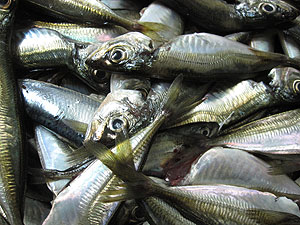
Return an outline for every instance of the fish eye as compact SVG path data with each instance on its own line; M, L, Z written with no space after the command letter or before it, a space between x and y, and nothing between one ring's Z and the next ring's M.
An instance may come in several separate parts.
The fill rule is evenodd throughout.
M3 9L7 9L11 6L12 2L12 0L0 0L0 8Z
M114 132L121 132L126 126L127 128L127 120L122 116L117 116L119 117L115 117L111 118L109 125L110 130Z
M120 49L113 49L110 53L110 61L112 61L114 63L118 63L125 59L127 56L126 52L124 50Z
M274 13L276 10L276 8L273 4L269 3L262 3L260 6L261 10L262 10L267 13L270 14Z
M299 93L300 91L300 80L295 80L293 83L293 89L295 93Z
M205 136L208 137L209 137L210 133L210 129L206 127L200 130L200 134Z

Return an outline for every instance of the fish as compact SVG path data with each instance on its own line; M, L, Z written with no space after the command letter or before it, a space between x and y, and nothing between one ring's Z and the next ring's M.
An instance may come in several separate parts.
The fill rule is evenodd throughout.
M288 36L282 32L279 32L279 39L282 47L285 54L292 58L300 57L300 53L299 46L296 41L292 38Z
M77 146L82 145L88 125L91 120L91 116L97 109L100 106L101 102L89 97L89 96L55 85L44 82L29 79L19 80L19 87L23 97L25 110L30 117L35 121L43 125L52 130L61 136L66 138Z
M77 41L87 43L95 43L104 42L118 36L128 32L127 30L123 28L118 26L104 25L101 27L95 27L84 24L78 25L80 24L66 23L54 23L39 21L35 21L32 26L34 27L41 28L51 29L56 31L63 35L64 37Z
M100 198L100 193L106 190L114 189L114 186L120 182L105 165L98 160L95 160L77 177L62 191L54 201L50 213L42 225L53 224L95 224L107 224L118 207L120 203L104 204ZM139 151L134 152L134 164L136 168L140 168L143 160L147 153L148 146L151 139L154 134L168 116L168 115L173 109L173 104L177 97L178 96L179 88L182 78L178 78L169 89L169 91L161 105L160 111L154 121L146 127L142 129L132 136L129 140L133 147L133 149L138 149ZM85 148L91 145L102 146L100 142L87 141L84 147ZM113 151L118 151L117 146ZM75 155L71 158L77 157L79 155ZM85 149L80 149L88 153ZM65 207L71 205L73 207Z
M140 200L140 205L141 205L148 216L147 216L147 220L151 222L151 224L160 225L160 224L169 225L179 225L183 224L190 225L195 225L195 223L189 220L183 216L182 215L177 209L173 207L169 204L161 199L156 197L148 197L141 201Z
M73 151L71 147L66 143L62 141L53 133L44 127L39 125L35 127L35 133L37 148L41 163L43 169L47 170L51 170L64 171L74 166L76 166L68 161L68 157ZM57 196L65 186L69 183L71 179L62 179L60 180L47 182L48 189L52 191L55 196Z
M204 102L196 106L188 112L180 117L168 122L167 127L175 127L200 122L217 123L219 132L223 126L233 123L252 114L260 109L276 104L276 99L272 94L269 86L262 82L256 82L252 80L245 80L238 83L230 83L217 85L211 92L207 93L204 97L205 98Z
M143 199L150 196L158 197L168 202L180 212L195 223L214 224L295 224L299 223L300 217L299 209L296 203L285 197L279 197L273 194L234 186L220 185L215 186L211 185L178 186L170 187L149 178L136 170L131 165L130 160L132 152L130 146L118 145L123 150L116 154L107 148L93 145L86 149L92 153L114 172L113 173L125 182L126 186L117 190L110 190L102 194L102 201L107 202L111 202L129 199ZM221 202L227 204L220 204Z
M0 208L2 208L3 216L8 222L9 224L22 225L22 211L24 186L23 167L24 163L22 137L20 121L19 100L17 97L17 88L15 82L15 75L13 71L13 61L10 54L10 40L16 7L18 1L2 1L0 5L0 60L1 64L0 69L0 78L1 86L0 97L1 101L0 108L0 160Z
M85 63L85 56L100 45L98 44L94 44L92 45L73 42L69 39L64 38L60 33L54 30L43 28L32 28L25 30L21 30L17 32L14 42L14 57L20 66L30 69L43 69L51 67L66 67L69 69L82 80L96 91L100 92L102 88L101 84L106 81L106 75L90 68Z
M196 160L191 167L190 171L181 181L178 185L214 185L219 184L237 186L272 193L278 196L285 196L292 199L299 199L300 195L300 187L291 179L285 175L273 175L268 173L272 170L270 165L262 160L244 151L237 149L224 148L220 147L216 147L209 150Z
M155 1L152 3L144 10L142 15L139 21L144 22L151 22L160 23L165 25L169 27L169 29L158 31L158 35L164 40L169 40L179 35L183 34L184 26L183 20L177 12L171 9L160 2L159 1Z
M270 33L266 33L254 35L252 38L250 42L250 46L255 49L262 51L270 52L274 52L275 48L274 49L275 43L274 36L275 36L271 31Z
M260 51L238 42L232 41L224 37L207 33L197 33L177 36L168 42L156 48L153 47L153 43L145 36L139 33L133 32L119 36L105 43L89 55L86 60L86 64L94 69L115 72L125 72L129 74L141 75L155 78L166 79L170 79L175 77L180 74L184 74L185 79L205 81L209 81L231 79L243 79L257 76L259 72L266 71L271 69L279 65L291 66L299 69L299 61L278 53L266 52Z
M140 22L127 19L118 15L112 10L102 2L97 0L87 0L89 1L81 0L74 0L70 1L60 0L55 1L27 0L26 2L30 3L43 9L47 12L58 16L63 17L71 21L75 21L81 23L88 23L96 25L103 25L104 23L108 23L118 25L123 27L131 31L138 31L146 33L146 34L155 36L155 32L165 28L156 23Z
M177 0L163 0L162 2L183 15L186 16L199 26L212 32L225 33L232 33L242 31L256 30L279 26L292 21L294 19L299 15L298 9L284 1L272 0L248 1L244 1L234 4L229 4L224 1L212 0L214 1L206 0L189 0L184 2Z
M299 131L300 127L298 114L300 113L300 109L294 109L266 117L249 123L237 128L231 130L227 133L211 139L206 142L210 146L221 146L225 147L242 149L251 153L259 153L265 155L276 155L277 157L294 159L296 160L300 150L298 140Z

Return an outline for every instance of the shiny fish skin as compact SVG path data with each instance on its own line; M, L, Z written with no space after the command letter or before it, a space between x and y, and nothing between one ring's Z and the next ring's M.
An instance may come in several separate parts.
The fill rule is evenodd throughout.
M269 172L270 166L262 160L248 153L238 149L234 149L215 147L205 153L196 161L193 164L190 171L180 183L179 185L211 185L220 184L238 186L272 193L278 196L284 196L295 199L299 199L300 195L300 187L286 175L270 175Z
M173 10L163 5L163 4L158 1L154 1L153 3L148 6L141 17L139 21L146 22L154 22L164 24L168 26L169 27L167 30L158 32L158 33L163 39L168 40L182 34L183 33L184 25L183 21L179 15Z
M274 52L274 42L275 42L274 38L274 34L270 33L271 34L265 33L261 34L259 34L254 36L251 40L250 42L250 46L255 49L262 51L270 52Z
M0 204L9 223L16 225L22 225L22 219L21 214L23 185L22 168L23 155L21 130L17 99L17 90L14 78L12 63L10 56L9 47L10 49L9 41L16 5L18 1L7 1L8 6L3 1L0 5L0 83L1 81L0 98L1 103L0 106L0 164Z
M46 9L45 12L50 12L59 16L62 16L68 19L79 22L84 23L91 23L97 25L102 25L107 22L114 24L119 25L129 30L139 29L138 24L134 21L129 20L118 15L103 3L97 0L73 0L69 1L65 0L28 0L26 1L43 8Z
M84 134L83 130L87 128L87 124L91 121L91 116L97 109L101 103L83 94L61 87L52 84L28 79L18 81L24 99L25 109L27 113L31 118L52 130L62 136L67 138L76 145L80 145L84 139ZM82 124L86 124L81 131L76 131L72 125L77 122Z
M119 202L111 203L102 203L100 193L106 190L120 182L107 167L98 160L96 160L64 189L54 201L53 206L49 215L43 224L44 225L60 224L64 225L73 224L107 224L119 205ZM129 140L134 150L133 154L136 168L139 169L144 157L146 156L148 144L155 132L165 119L165 115L160 115L153 123L136 134Z
M279 37L281 45L285 54L292 58L299 57L300 57L299 43L298 45L292 38L281 32L279 32Z
M164 3L175 9L183 15L188 15L192 20L200 26L211 31L225 33L262 29L277 26L288 21L292 21L298 14L297 9L283 1L274 0L246 1L239 4L228 4L224 1L214 0L187 0L183 1L179 0L163 0ZM263 3L272 7L272 13L263 10Z
M162 224L167 225L183 225L181 224L190 225L196 225L196 224L190 221L180 214L181 213L167 203L160 199L155 197L149 197L145 199L144 199L141 204L142 204L147 213L149 218L150 218L151 224L160 225Z
M285 112L277 114L264 118L257 120L235 129L231 130L228 134L214 138L207 142L208 145L219 146L224 146L233 148L237 148L251 152L255 152L265 154L275 154L283 157L286 155L298 155L300 151L299 145L300 127L300 109L296 109Z
M68 62L72 55L72 51L75 46L74 43L69 42L61 37L63 36L55 31L47 29L32 28L28 30L22 31L18 31L16 35L17 39L15 45L15 57L18 61L20 65L29 68L46 68L54 66L65 66Z
M37 126L35 129L35 136L37 147L38 152L43 169L50 170L56 170L63 171L70 168L75 165L67 161L69 156L73 151L67 144L60 140L58 138L56 135L44 127L42 126ZM61 191L70 180L71 179L61 179L63 180L53 181L47 182L48 188L53 192L56 197L60 191Z
M45 28L54 30L58 32L64 36L71 39L82 42L97 43L106 41L123 34L127 32L127 30L121 27L117 26L104 26L100 28L98 28L82 24L82 25L75 24L69 23L53 23L38 21L37 21L33 23L33 26L39 28Z
M239 79L256 76L258 72L269 70L276 66L281 65L295 66L299 68L299 61L290 58L282 54L260 51L253 49L248 46L217 35L205 33L197 33L178 36L167 43L155 49L149 40L142 35L134 32L131 32L111 40L102 45L100 48L90 54L85 63L95 69L101 69L109 71L124 72L150 76L158 78L171 79L182 73L186 79L197 79L202 81L209 81L217 79L234 78ZM117 53L120 57L115 58Z
M271 89L262 82L257 83L257 82L250 80L245 80L231 87L227 88L223 88L214 92L209 93L205 96L206 100L202 103L195 107L187 113L180 117L168 122L168 127L174 127L187 124L199 122L215 122L221 127L230 123L238 120L245 117L258 110L272 105L276 102L274 97L271 93L270 95Z

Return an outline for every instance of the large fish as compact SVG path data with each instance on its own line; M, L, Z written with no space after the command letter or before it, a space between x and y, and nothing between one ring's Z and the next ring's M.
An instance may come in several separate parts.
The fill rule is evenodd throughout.
M0 206L3 210L5 219L11 224L18 225L22 225L22 189L22 158L22 148L20 122L18 109L16 81L15 80L12 65L12 61L10 57L10 41L13 19L15 12L17 1L2 1L0 4L0 87L1 85L0 95L0 144Z
M88 96L72 90L48 83L29 79L19 80L19 86L23 96L26 111L31 118L45 126L62 136L69 139L73 143L77 145L81 145L88 125L91 119L91 115L95 112L101 103L101 100L98 101Z

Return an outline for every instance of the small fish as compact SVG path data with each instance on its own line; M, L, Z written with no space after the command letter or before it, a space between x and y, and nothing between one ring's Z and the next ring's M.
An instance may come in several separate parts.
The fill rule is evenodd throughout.
M107 202L118 201L128 199L144 199L150 196L158 197L167 201L180 212L195 223L213 224L217 224L221 225L230 224L250 225L257 224L265 225L270 224L284 224L290 222L289 224L296 224L300 222L300 213L297 204L285 197L278 197L271 193L248 189L240 187L221 185L213 186L205 185L183 186L170 187L152 180L148 177L137 171L130 165L131 147L118 145L123 150L115 153L106 148L94 146L90 146L87 150L91 152L116 174L121 179L126 183L126 188L120 188L117 190L110 190L102 194L102 201Z
M227 33L231 33L241 31L264 29L272 27L276 27L291 21L299 15L299 11L294 7L284 1L278 0L243 1L236 4L229 4L225 1L213 0L190 0L186 1L174 0L163 0L163 3L174 9L183 15L188 17L199 26L212 32Z
M95 43L104 42L123 34L127 32L127 30L121 27L117 26L108 26L110 25L103 26L99 28L94 27L83 24L81 25L69 23L53 23L47 22L37 21L33 23L33 26L39 28L45 28L54 30L58 32L67 38L81 42Z
M299 114L300 116L300 109L295 109L263 118L249 123L237 128L230 130L230 132L207 141L207 144L211 146L222 146L241 149L253 153L260 153L264 155L275 155L278 157L284 158L289 157L296 160L300 152L299 144L300 126Z
M63 0L57 0L54 2L50 0L45 1L41 0L27 0L27 2L45 9L45 12L51 13L51 14L66 18L72 21L76 21L80 23L89 23L97 25L102 25L105 23L109 23L121 26L125 28L130 31L138 31L143 32L146 34L155 35L155 32L165 28L159 24L147 22L143 22L133 21L118 15L112 10L102 2L97 0L73 0L69 1Z
M99 48L99 44L85 44L73 42L69 39L64 38L61 34L54 30L42 28L33 28L26 30L18 31L14 43L14 58L17 60L18 64L29 69L47 69L50 67L67 67L92 88L99 92L102 88L101 84L106 80L105 74L90 68L85 64L85 59L88 54L98 48Z
M58 86L44 82L29 79L19 80L19 85L24 101L25 109L28 115L34 120L45 126L79 146L82 144L87 127L91 120L91 116L97 109L102 102L89 97L89 96Z
M190 171L178 185L209 185L222 184L243 187L272 193L278 196L285 196L294 199L299 199L300 195L300 187L286 175L273 175L268 173L271 169L269 164L258 158L244 151L238 149L234 149L215 147L206 152L193 163Z
M95 160L92 164L70 183L70 185L63 190L54 201L50 214L43 223L44 225L51 224L96 224L107 224L118 207L120 203L112 203L106 204L101 201L101 192L112 189L120 182L105 165L98 160ZM129 140L134 149L139 150L133 153L134 157L134 165L138 170L141 166L143 160L147 153L148 146L151 139L154 134L173 110L174 106L173 105L178 95L180 83L182 78L178 78L171 87L163 102L161 102L161 108L157 111L160 111L155 119L152 123L135 134ZM84 148L88 148L89 145L94 145L98 146L102 144L95 142L90 142L90 140ZM119 151L118 146L112 151ZM88 153L85 149L81 149Z
M217 35L205 33L198 33L182 35L175 38L155 49L152 42L145 36L139 33L132 32L123 35L104 43L101 47L90 54L85 63L92 68L108 71L123 72L130 74L149 76L156 78L170 79L175 77L180 74L184 74L184 78L195 80L206 81L230 79L243 79L246 77L253 77L258 75L258 72L269 70L279 65L291 66L299 69L299 61L277 53L259 51L248 46Z
M0 6L0 87L1 85L0 98L1 102L0 107L0 159L0 207L4 217L8 222L9 224L18 225L23 225L21 212L23 203L24 179L23 174L24 170L23 165L23 154L22 141L19 112L18 107L17 88L15 84L15 76L13 70L13 61L10 56L10 39L13 28L12 26L18 1L1 1Z

